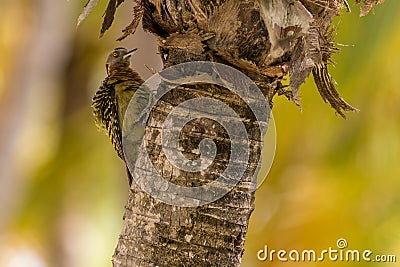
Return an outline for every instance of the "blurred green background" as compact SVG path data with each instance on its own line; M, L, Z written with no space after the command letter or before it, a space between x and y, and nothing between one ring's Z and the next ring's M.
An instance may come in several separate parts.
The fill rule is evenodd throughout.
M161 66L154 37L139 30L135 35L122 42L115 41L120 35L120 30L130 22L131 6L127 3L118 11L114 25L101 40L97 39L106 2L102 1L76 31L75 24L85 2L42 0L2 0L0 6L0 123L0 267L64 267L111 266L111 258L121 229L124 206L128 192L123 164L117 157L105 134L96 130L90 108L91 98L105 74L105 57L109 51L118 46L140 48L132 60L134 66L145 79L151 75L144 64L158 70ZM328 105L322 102L310 78L301 90L303 112L282 97L275 99L274 113L277 136L277 148L274 162L268 177L256 194L256 208L251 218L242 266L396 266L396 263L343 263L339 262L297 263L259 262L256 253L266 245L271 249L310 249L321 250L336 246L337 239L346 238L349 249L370 249L376 254L395 254L400 261L400 46L400 1L388 1L375 9L375 13L359 19L358 8L352 5L353 13L344 12L335 22L338 28L336 41L345 45L334 59L338 64L331 71L344 98L361 110L344 120L334 114Z

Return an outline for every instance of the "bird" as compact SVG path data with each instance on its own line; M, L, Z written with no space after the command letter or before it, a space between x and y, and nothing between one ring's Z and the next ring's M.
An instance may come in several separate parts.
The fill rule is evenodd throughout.
M112 50L108 56L105 64L107 75L96 92L92 100L92 108L96 123L98 127L105 130L118 156L126 163L122 141L122 132L124 119L129 104L132 98L144 81L136 71L130 67L130 59L132 54L138 50L136 48L129 51L125 48L119 47ZM134 103L134 112L133 116L137 116L139 112L145 105L145 100L146 96L135 98L141 100L141 103ZM127 166L127 174L130 187L133 180L132 176ZM144 135L144 129L140 129L139 135ZM136 147L134 153L138 154L138 147ZM142 136L137 137L138 141Z

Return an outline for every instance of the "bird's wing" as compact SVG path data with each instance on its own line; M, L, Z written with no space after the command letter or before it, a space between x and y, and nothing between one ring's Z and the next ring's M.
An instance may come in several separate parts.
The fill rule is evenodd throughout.
M107 79L106 79L95 94L92 100L93 113L95 117L97 126L107 131L109 137L118 155L122 159L124 159L122 144L121 129L118 120L118 108L115 97L115 91L112 85L108 84Z

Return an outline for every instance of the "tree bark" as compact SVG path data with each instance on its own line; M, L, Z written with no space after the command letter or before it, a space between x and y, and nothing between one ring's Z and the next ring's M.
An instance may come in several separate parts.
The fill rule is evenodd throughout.
M188 86L180 86L165 95L150 116L146 129L145 139L148 152L151 156L154 165L165 178L176 184L184 186L198 186L214 180L225 168L230 156L230 141L222 126L209 119L197 119L183 128L181 134L181 149L186 157L194 159L199 157L193 151L199 147L199 141L205 138L212 138L217 145L217 154L208 174L198 175L177 169L166 160L160 142L160 128L166 117L176 105L190 99L210 96L225 103L235 110L246 124L252 149L245 174L235 188L222 198L212 203L197 207L178 207L159 202L144 192L134 183L131 189L124 219L124 227L113 260L114 266L239 266L243 252L244 242L250 215L254 208L254 193L249 188L255 187L253 175L256 171L260 157L262 136L259 131L251 131L252 126L257 122L242 100L235 94L222 87L200 84ZM158 35L160 42L160 49L165 67L192 61L215 61L233 65L230 61L246 61L239 58L221 55L209 49L209 45L222 52L226 44L220 42L222 38L215 38L215 34L231 34L230 26L241 17L237 30L252 30L252 36L233 34L224 40L232 42L235 49L245 43L247 47L241 46L246 51L231 51L238 54L248 55L255 46L269 47L266 29L260 20L255 2L246 2L243 7L237 2L232 1L225 7L236 13L236 17L229 18L218 33L211 30L227 16L217 4L210 6L213 10L206 11L206 6L193 7L185 11L170 10L162 3L158 8L147 1L143 21L144 27ZM199 9L219 15L209 18L212 22L203 21L202 28L186 25L196 22L196 18L182 18L188 12L193 13L192 9ZM266 96L274 89L269 84L280 79L270 77L246 70L247 74L259 78ZM261 54L250 55L255 61L267 55L266 51L260 50ZM178 1L167 6L187 8ZM249 69L256 67L249 64ZM139 154L139 167L141 157Z
M158 37L160 53L166 68L183 62L202 61L212 61L232 66L249 76L260 88L271 107L273 95L282 94L298 104L297 95L299 87L312 72L321 96L343 117L344 111L355 110L340 97L327 70L331 55L336 49L332 40L333 32L330 27L333 17L337 15L343 6L343 0L246 0L242 1L228 0L142 0L139 14L143 15L143 27ZM181 129L180 151L189 159L196 159L200 156L197 148L203 138L213 138L217 148L216 160L212 164L211 171L205 175L198 175L178 169L167 160L160 141L161 129L168 114L180 103L194 98L209 97L222 101L236 111L245 125L251 144L251 149L246 172L234 189L217 201L197 207L179 207L161 202L142 191L138 184L132 183L124 217L124 226L113 259L113 267L144 266L239 266L244 250L244 245L249 219L254 207L254 191L249 189L255 187L253 176L258 170L263 137L260 131L251 131L257 120L240 97L223 87L203 84L180 85L162 97L150 114L146 127L144 139L136 165L139 170L146 152L149 156L153 165L164 178L175 184L183 186L199 186L214 180L226 166L230 158L231 141L223 127L214 121L203 118L194 120ZM289 73L292 91L281 85L282 78ZM142 172L144 181L153 179Z

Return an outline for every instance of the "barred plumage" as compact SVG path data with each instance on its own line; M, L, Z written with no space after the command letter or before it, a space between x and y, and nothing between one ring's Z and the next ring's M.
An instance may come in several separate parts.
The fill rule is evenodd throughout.
M127 107L136 91L144 81L140 77L133 69L129 67L129 62L130 56L136 49L128 52L125 48L115 48L110 54L107 59L106 66L108 76L104 80L92 99L92 106L97 125L106 131L114 148L121 159L125 161L122 143L122 125ZM129 185L132 181L132 178L128 170Z
M112 144L118 155L122 159L124 159L121 134L122 131L118 121L118 108L115 96L115 90L113 86L108 83L108 76L103 82L99 89L95 94L93 98L92 103L93 113L96 119L96 123L98 127L103 129L107 131L109 137Z

